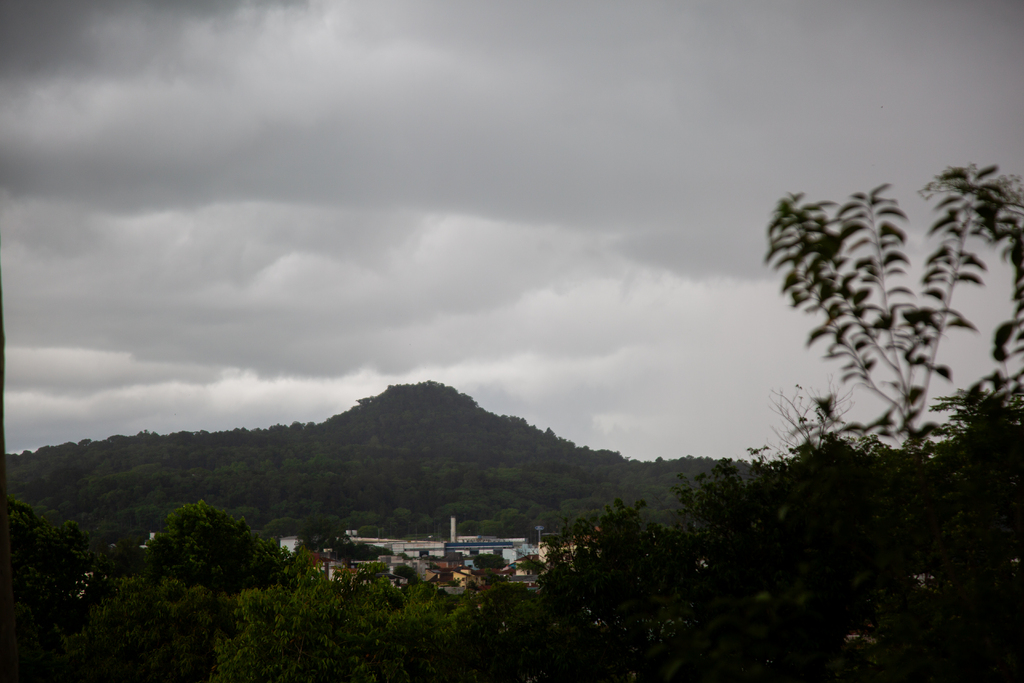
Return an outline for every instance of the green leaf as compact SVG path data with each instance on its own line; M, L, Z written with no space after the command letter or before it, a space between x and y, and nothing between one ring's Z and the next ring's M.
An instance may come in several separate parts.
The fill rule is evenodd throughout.
M1007 322L1000 326L995 333L994 338L994 342L995 346L1000 348L1005 346L1013 331L1015 326L1013 322Z
M907 259L905 255L898 251L894 251L887 254L886 255L883 260L883 265L888 265L895 262L900 262L909 264L909 260Z
M970 273L960 272L957 277L958 281L974 283L979 285L984 284L980 277Z
M889 236L896 237L900 243L904 242L906 237L904 232L892 224L887 222L883 222L880 227L879 233L882 237Z

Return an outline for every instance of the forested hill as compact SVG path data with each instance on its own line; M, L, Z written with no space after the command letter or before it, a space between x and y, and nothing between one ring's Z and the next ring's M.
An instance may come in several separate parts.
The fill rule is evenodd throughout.
M433 534L446 527L450 514L459 516L461 533L525 536L536 524L559 530L562 519L598 510L618 497L628 501L646 499L653 517L669 520L676 503L671 491L679 473L691 476L710 470L713 460L689 457L651 462L631 461L615 452L580 447L548 430L543 432L517 417L495 415L480 408L472 398L438 382L393 386L378 396L360 400L355 408L322 422L216 432L142 433L40 448L35 452L8 456L9 492L57 520L73 519L99 539L108 540L160 530L164 516L183 504L203 500L246 520L266 535L296 534L305 518L322 514L350 528L380 529L387 535Z
M425 382L420 384L392 386L378 396L360 399L357 406L310 428L319 431L322 438L334 443L376 446L427 455L434 454L496 465L539 461L571 463L585 465L609 464L625 460L619 454L605 450L593 451L586 447L578 448L571 442L558 437L549 429L543 432L517 417L496 415L480 408L472 398L450 387L434 382Z

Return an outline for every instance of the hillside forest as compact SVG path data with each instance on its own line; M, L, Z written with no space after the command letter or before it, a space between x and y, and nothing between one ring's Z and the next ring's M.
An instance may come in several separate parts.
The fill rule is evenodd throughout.
M323 422L224 432L182 432L166 435L147 433L48 447L8 457L9 492L53 521L73 520L95 540L107 544L161 530L164 518L182 505L203 500L245 521L267 538L298 534L306 520L320 517L368 537L447 537L450 515L457 515L460 534L527 537L537 524L553 530L561 528L563 521L599 511L612 499L647 500L653 518L671 522L673 500L670 490L680 472L691 476L712 470L712 459L687 457L674 460L634 461L610 451L594 451L527 424L522 418L493 415L456 389L434 382L394 386Z
M312 681L579 682L1024 681L1024 327L1024 198L1019 179L972 167L948 169L925 188L940 212L930 234L939 244L923 265L918 297L906 286L903 214L882 187L838 205L791 195L779 201L769 227L768 262L783 273L783 292L820 322L808 336L842 364L843 382L858 382L884 401L881 413L865 423L845 423L837 395L815 396L810 411L782 411L791 428L789 448L754 450L747 461L633 463L612 452L584 450L515 419L490 415L453 389L432 383L393 388L322 424L214 434L143 435L61 446L12 457L11 532L22 681ZM409 533L456 509L482 528L516 531L526 521L564 516L557 533L543 539L543 556L523 566L536 573L536 588L495 572L460 594L426 581L392 582L382 563L368 562L328 577L321 557L302 547L292 555L266 534L312 518L354 526L369 512ZM957 287L981 283L985 267L976 243L1006 259L1013 271L1013 317L992 330L993 371L959 392L930 401L930 381L951 375L935 351L950 331L974 325L951 305ZM106 541L157 523L161 529L142 551L130 536ZM374 489L366 498L345 482L356 475Z

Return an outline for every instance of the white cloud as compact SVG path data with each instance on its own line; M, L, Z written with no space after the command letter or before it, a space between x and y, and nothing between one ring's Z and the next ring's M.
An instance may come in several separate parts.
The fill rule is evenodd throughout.
M798 338L767 305L776 302L773 285L727 281L695 284L665 273L654 276L642 273L620 278L593 278L530 293L505 307L441 317L376 338L388 349L364 352L353 371L337 376L268 375L232 367L193 366L139 361L128 354L71 349L15 349L11 366L17 368L8 397L12 446L36 446L45 425L61 424L63 432L79 428L95 439L118 424L158 431L231 428L279 422L322 420L353 405L356 398L379 393L389 384L433 380L446 382L478 398L487 410L522 415L542 427L553 426L561 435L595 447L611 447L636 457L675 457L685 454L743 455L746 448L764 441L769 389L799 373L804 361ZM383 370L380 357L402 358L394 370ZM752 350L751 335L766 337Z

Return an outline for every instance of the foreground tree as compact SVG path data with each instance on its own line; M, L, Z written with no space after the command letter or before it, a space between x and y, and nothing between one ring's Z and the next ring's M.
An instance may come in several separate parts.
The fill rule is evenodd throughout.
M548 610L572 644L569 649L579 656L574 665L582 680L615 680L619 677L639 676L639 680L650 680L657 675L658 664L647 656L651 648L663 640L663 627L651 620L657 608L655 600L676 594L680 586L689 586L696 567L695 558L687 544L689 539L678 530L657 524L647 524L642 517L643 501L630 508L618 500L600 516L576 520L565 528L560 536L547 538L549 568L540 578L543 598Z
M120 538L115 544L100 544L98 551L109 560L109 576L116 578L125 578L143 573L145 569L145 547L143 538L131 537Z
M554 613L543 597L530 592L523 584L499 583L480 593L465 597L454 615L455 646L452 650L454 661L469 679L497 683L526 683L536 681L596 680L593 667L586 665L588 652L582 649L576 632Z
M12 564L14 571L14 587L22 678L45 680L58 673L58 655L63 651L63 639L79 631L86 622L89 608L110 592L106 564L89 550L88 538L73 521L55 525L45 518L37 516L31 507L10 497L6 505L11 525Z
M865 520L873 515L871 492L877 485L878 473L873 470L873 442L856 443L830 435L814 448L807 448L789 458L755 458L746 477L725 461L711 475L677 488L694 576L687 584L665 598L660 620L667 625L664 642L654 653L664 656L661 672L668 680L732 681L741 680L776 681L824 680L851 666L851 655L845 647L849 633L858 631L872 615L871 558L875 553L875 541Z
M791 195L778 203L769 230L768 262L785 273L783 291L791 297L792 305L824 319L809 335L809 344L822 337L829 340L827 357L845 361L843 381L854 380L885 401L886 411L869 425L854 425L862 432L875 432L899 438L924 438L936 425L930 422L921 425L931 381L936 374L949 380L952 371L936 360L941 341L951 328L975 329L972 323L952 307L953 295L962 283L980 285L986 266L980 256L972 250L977 242L1000 250L1013 269L1013 317L997 327L993 334L992 356L997 368L973 386L973 393L987 389L1000 398L1019 394L1024 386L1024 275L1024 197L1018 177L992 177L997 167L949 168L924 188L926 196L942 196L937 208L942 213L928 234L939 239L939 245L925 261L920 293L922 304L906 285L905 232L896 224L906 218L894 200L884 197L886 184L866 194L857 192L842 207L830 202L805 203L801 194Z
M890 504L879 506L878 535L883 541L875 558L877 581L877 615L861 645L865 653L890 680L931 680L1020 681L1024 676L1024 579L1018 562L1024 549L1024 408L1019 399L1005 400L989 395L964 394L938 402L940 409L954 412L948 425L935 430L941 441L909 444L882 454L888 473L877 496Z
M225 512L200 501L180 508L166 518L164 532L158 534L147 544L146 575L152 582L157 583L166 577L176 578L188 586L201 585L215 591L237 593L246 588L268 586L280 581L287 561L286 552L271 541L254 536L244 520L236 520Z
M850 665L844 649L848 633L858 629L871 614L871 587L863 579L872 570L865 558L874 556L873 541L863 524L865 500L874 484L870 450L830 435L813 454L787 459L756 458L747 470L725 460L711 474L677 488L682 520L673 527L644 523L641 504L633 509L618 503L594 520L578 520L549 544L551 567L542 578L543 597L555 619L571 627L572 648L584 653L581 671L590 665L589 679L653 681L821 680Z
M803 203L800 194L780 200L769 230L769 261L786 272L783 288L795 305L820 316L823 322L810 333L809 341L828 339L828 357L844 360L844 380L855 380L886 402L885 412L869 424L849 426L850 432L891 437L903 445L879 458L889 468L875 500L884 503L873 534L880 544L871 562L878 592L878 618L865 625L869 636L859 644L872 664L874 677L898 680L1021 680L1024 676L1024 581L1019 564L1024 552L1024 445L1019 397L1024 389L1024 199L1019 177L994 176L996 168L971 168L949 168L924 189L926 197L939 196L940 218L929 231L940 243L924 264L919 301L905 284L904 232L895 224L905 218L893 200L884 197L885 185L867 194L856 194L841 208L829 202ZM940 342L953 327L975 329L967 318L952 308L953 295L961 283L981 285L985 264L972 246L979 243L998 250L1012 268L1012 317L993 330L991 355L996 369L941 407L957 411L949 428L923 419L931 381L936 375L949 379L951 370L937 361ZM936 444L927 437L949 437ZM820 404L829 409L828 396Z
M947 170L925 189L940 198L941 217L930 232L941 242L925 263L919 302L904 282L902 212L880 189L853 196L848 204L804 203L798 194L780 201L770 228L769 260L785 271L784 289L796 305L822 317L809 340L828 339L830 357L845 361L843 381L858 381L885 401L885 411L874 421L844 427L835 414L836 397L823 396L816 406L817 424L781 458L757 457L745 475L727 463L678 491L683 519L674 529L643 523L639 509L617 505L599 519L577 521L552 543L544 596L555 615L576 615L577 644L595 666L592 680L777 681L857 680L1020 681L1024 676L1024 579L1019 564L1024 552L1024 450L1021 402L1024 342L1024 208L1019 180L972 167ZM960 283L980 284L985 266L972 245L979 243L998 249L1013 269L1013 317L994 330L992 356L997 368L964 393L939 404L955 414L946 428L925 419L927 394L934 376L949 378L950 370L937 361L940 341L952 328L973 326L951 303Z
M136 683L189 683L208 680L215 664L215 643L234 634L235 597L216 593L202 586L188 587L177 579L165 578L155 586L138 576L122 580L115 595L91 610L87 627L67 640L67 678L85 683L101 683L116 681Z
M218 665L212 681L222 683L262 680L288 681L459 681L448 647L451 630L444 604L437 599L435 588L423 584L410 588L407 594L374 576L384 565L367 564L355 575L343 571L335 580L328 580L303 551L292 568L286 585L244 591L239 598L238 635L218 646Z

